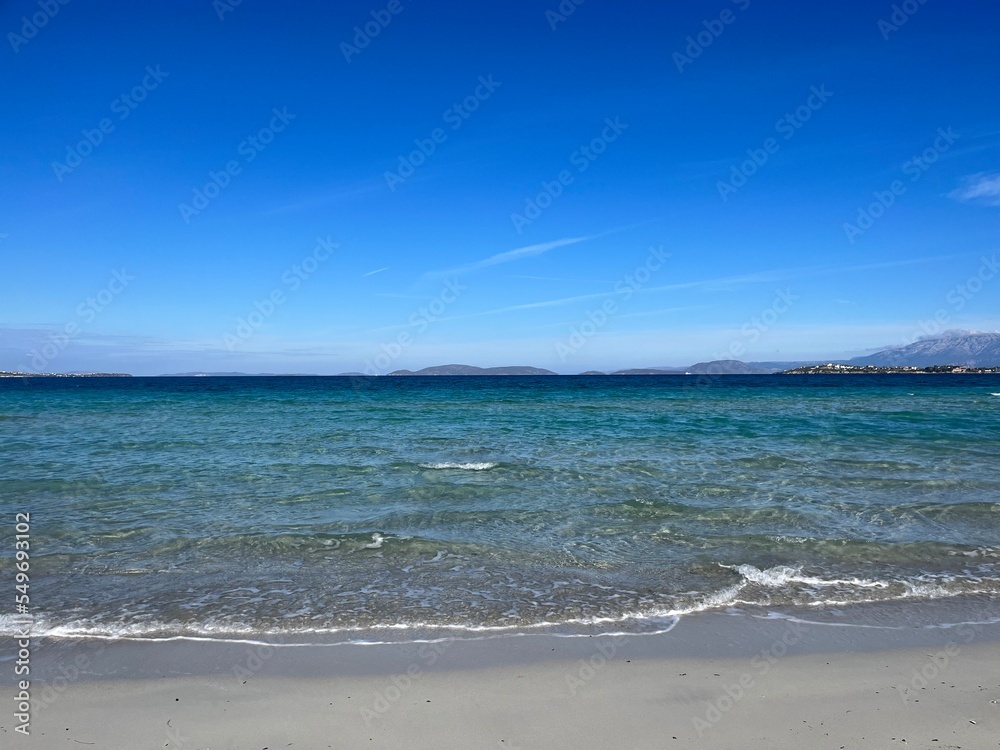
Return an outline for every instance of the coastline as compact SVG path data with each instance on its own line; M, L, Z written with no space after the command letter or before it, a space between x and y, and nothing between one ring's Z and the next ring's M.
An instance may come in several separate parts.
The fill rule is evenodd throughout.
M653 747L995 747L1000 733L1000 603L994 598L921 602L814 612L729 611L683 616L667 634L566 637L546 635L374 645L204 641L43 641L34 645L31 738L14 736L9 714L0 719L0 729L15 737L14 747L52 748L94 743L99 747L227 748L330 747L416 748ZM11 691L11 640L0 642L4 691Z

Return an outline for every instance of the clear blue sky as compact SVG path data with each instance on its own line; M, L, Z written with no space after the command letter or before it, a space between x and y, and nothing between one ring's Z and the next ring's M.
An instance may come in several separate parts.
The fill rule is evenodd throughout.
M267 2L260 0L41 3L11 0L0 4L0 141L0 369L109 370L148 374L194 370L332 373L421 367L448 362L537 365L563 372L690 363L734 354L747 361L848 356L934 332L936 315L949 328L1000 330L1000 274L989 265L1000 240L1000 6L988 1L905 3L894 19L890 2L786 3L750 1L609 3L532 2Z

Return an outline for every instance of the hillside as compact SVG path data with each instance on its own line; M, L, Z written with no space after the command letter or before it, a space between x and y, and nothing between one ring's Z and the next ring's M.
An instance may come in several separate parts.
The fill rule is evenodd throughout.
M389 373L389 376L468 376L472 375L501 376L552 375L557 375L553 371L541 368L526 366L511 366L482 368L474 366L458 364L450 364L424 368L418 371L400 370Z
M978 333L966 331L948 331L934 338L924 338L906 346L889 348L870 355L852 358L846 362L851 365L908 366L924 367L938 365L961 365L969 367L987 367L1000 366L1000 333Z
M766 374L772 372L738 360L718 360L707 362L699 362L687 368L687 372L693 374Z

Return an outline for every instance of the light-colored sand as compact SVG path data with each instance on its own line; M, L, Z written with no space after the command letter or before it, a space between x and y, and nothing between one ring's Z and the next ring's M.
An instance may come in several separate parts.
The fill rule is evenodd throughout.
M271 675L262 665L277 665L283 652L266 650L258 663L249 651L232 652L237 668L207 676L68 681L50 703L36 707L30 739L13 734L9 707L0 718L2 747L49 748L256 750L344 748L440 749L461 748L792 748L1000 748L1000 645L943 634L937 646L860 652L785 654L781 639L796 640L795 631L785 626L751 658L655 657L640 638L577 640L565 656L473 668L451 668L440 646L384 653L378 676L343 675L331 666L329 677ZM471 648L491 649L502 663L507 644L488 641ZM552 638L553 649L567 641Z

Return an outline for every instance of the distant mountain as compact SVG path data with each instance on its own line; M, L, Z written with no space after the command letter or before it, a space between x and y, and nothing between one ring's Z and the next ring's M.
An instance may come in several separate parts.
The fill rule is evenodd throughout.
M613 375L681 375L685 372L683 369L649 368L634 368L630 369L621 370L610 373Z
M824 364L817 360L810 360L808 361L755 361L747 363L751 366L767 373L774 373L783 372L791 369L815 365Z
M46 373L15 371L0 371L0 377L43 377L50 378L85 377L98 378L117 377L134 377L130 374L124 373L84 372L56 373Z
M786 371L793 368L821 363L817 361L758 361L744 362L737 360L716 360L707 362L700 362L688 367L658 367L653 369L665 371L704 374L707 370L707 374L771 374Z
M769 374L771 371L737 360L718 360L714 361L697 363L687 368L686 372L693 374Z
M545 369L527 366L514 366L482 368L468 365L454 364L429 367L416 371L400 370L389 373L389 376L462 376L481 375L504 376L547 375L557 375L553 371Z
M307 376L307 374L299 373L249 373L234 371L232 372L191 372L163 374L156 377L284 377Z
M924 367L938 365L961 365L969 367L989 367L1000 366L1000 333L979 333L955 330L946 332L934 338L925 338L905 346L886 349L873 354L849 359L846 364L857 365L894 366L909 366Z
M790 367L774 366L781 363L762 363L767 366L762 366L758 363L747 363L737 360L713 360L715 361L700 362L688 367L672 367L636 368L617 371L611 374L620 375L663 375L706 374L710 375L731 374L768 374L781 371Z

